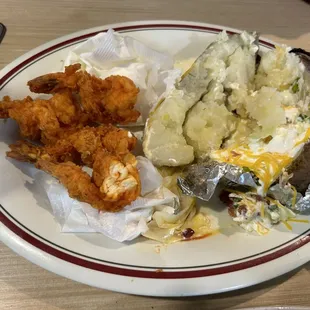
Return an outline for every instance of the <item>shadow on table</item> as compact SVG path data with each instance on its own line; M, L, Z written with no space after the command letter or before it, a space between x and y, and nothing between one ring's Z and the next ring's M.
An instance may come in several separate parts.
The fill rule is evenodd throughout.
M218 310L231 309L235 308L238 309L242 309L244 304L247 304L246 307L251 306L248 304L252 299L254 302L253 307L266 306L273 306L269 303L272 301L268 300L261 299L259 297L266 294L271 290L283 284L300 271L304 268L310 271L310 264L299 268L284 275L274 279L249 287L234 291L224 293L216 294L205 296L189 297L181 298L168 298L168 300L173 301L177 301L181 304L175 309L181 310L200 309L207 309ZM259 298L261 300L259 305L257 302ZM279 298L277 301L279 306Z

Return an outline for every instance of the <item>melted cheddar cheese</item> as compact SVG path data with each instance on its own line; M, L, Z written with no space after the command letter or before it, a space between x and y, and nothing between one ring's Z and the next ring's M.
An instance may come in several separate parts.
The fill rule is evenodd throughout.
M255 154L251 151L246 148L242 147L234 149L219 150L214 152L212 157L217 160L221 162L229 163L241 167L247 167L263 182L264 192L266 192L271 184L275 181L282 172L283 169L291 164L293 160L293 158L285 154L277 153L266 152L261 154Z
M302 139L295 144L295 147L301 144L305 143L309 140L310 136L310 128L308 128L303 139Z

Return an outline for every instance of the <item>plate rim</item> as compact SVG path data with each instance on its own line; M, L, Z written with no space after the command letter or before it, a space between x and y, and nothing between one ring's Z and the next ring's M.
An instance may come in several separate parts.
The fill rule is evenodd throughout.
M74 42L85 37L91 36L98 32L113 28L119 31L126 31L127 29L133 31L142 28L144 30L174 27L175 30L181 30L183 29L205 31L217 33L217 32L225 29L227 32L240 33L242 30L212 24L192 22L188 21L159 20L153 21L149 20L147 21L127 22L100 26L79 31L69 34L48 42L32 50L18 58L1 70L0 87L0 91L4 86L4 82L14 74L24 67L25 63L38 58L38 54L46 54L48 49L55 50L57 45L64 45L68 40ZM0 211L0 219L1 225L0 236L4 243L16 252L27 259L44 268L61 275L76 280L74 276L71 277L65 272L66 266L63 273L44 262L49 261L52 265L57 263L54 259L58 258L35 247L19 237L10 229L5 224L6 216ZM218 289L214 291L210 290L205 292L203 291L199 293L192 292L190 295L204 294L219 292L252 285L269 279L265 278L257 281L248 282L240 286L236 284L234 287ZM309 232L302 241L298 240L294 243L299 244L298 248L282 255L286 256L290 254L302 252L308 246L309 249L310 234ZM176 279L167 277L168 272L159 273L153 271L153 277L142 278L145 280L156 279ZM298 264L294 264L294 268L282 270L282 274L300 266L310 260L310 254L304 256L304 258L299 260ZM274 42L264 38L260 41L269 46L274 46ZM151 294L155 296L181 296L183 292L179 292L175 295L165 294L163 290L164 295ZM122 292L133 293L137 294L137 292L126 288ZM86 283L83 279L77 281L98 287L95 283ZM99 287L112 290L114 289L100 284ZM29 253L37 253L37 257L30 257ZM123 278L125 276L135 278L130 274L123 274ZM248 269L241 269L233 272L243 272ZM18 251L18 246L24 246L23 250ZM274 259L270 261L261 263L267 264L274 261ZM188 279L197 279L197 277L188 277ZM64 263L71 264L64 260L60 260ZM150 295L146 292L141 294L144 295ZM270 279L275 276L269 275ZM42 259L35 259L42 256ZM6 237L11 234L11 238ZM28 253L26 249L28 244ZM246 268L255 268L252 266ZM51 256L53 257L46 257L46 255ZM199 276L202 280L204 277ZM180 279L187 279L182 277Z
M273 249L263 255L255 255L253 259L242 258L244 261L232 264L227 264L223 266L219 263L219 267L202 266L184 267L175 268L134 266L121 264L117 264L112 262L97 262L92 258L89 260L84 259L83 255L70 252L75 255L68 254L66 249L58 250L59 246L52 243L42 237L35 234L39 239L34 237L29 233L21 228L22 225L17 221L15 223L3 214L0 208L0 222L18 236L28 243L37 248L42 250L46 253L63 260L88 269L116 275L128 276L147 279L172 279L176 280L183 279L189 279L205 277L216 276L223 274L230 274L234 272L246 270L252 267L268 263L294 252L310 242L310 229L309 229L281 246L277 247L277 250L272 252ZM163 271L158 273L158 270Z
M112 291L137 295L163 297L181 297L217 294L240 289L268 281L290 272L300 267L309 261L308 255L309 251L302 247L298 254L300 257L298 263L290 258L297 253L289 253L283 263L287 262L287 268L284 270L273 263L269 264L269 273L267 269L267 276L262 276L261 266L253 267L251 276L245 273L245 270L241 270L239 275L244 276L253 281L250 282L237 284L233 281L223 287L221 282L227 280L225 277L218 280L214 279L211 284L207 277L199 278L189 279L188 283L180 288L168 279L163 279L158 281L158 279L142 279L143 283L139 278L122 276L113 276L114 279L106 282L101 281L104 277L97 272L66 262L41 250L26 242L7 228L0 222L0 234L2 242L19 255L25 258L29 261L51 272L63 277L91 286ZM196 279L201 280L199 285L195 285Z

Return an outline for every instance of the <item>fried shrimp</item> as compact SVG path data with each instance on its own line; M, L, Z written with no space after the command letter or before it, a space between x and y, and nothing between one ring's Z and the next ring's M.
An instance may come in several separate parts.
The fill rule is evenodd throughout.
M105 150L114 155L126 155L135 147L137 139L129 132L126 130L115 127L111 125L103 125L96 127L84 127L66 135L64 134L62 139L57 140L56 143L43 146L35 145L27 141L18 141L17 143L10 145L11 151L7 152L7 156L21 161L35 162L41 159L61 163L59 162L71 161L77 164L82 163L90 167L92 167L94 160L94 156L98 150Z
M92 177L78 166L72 162L59 163L55 163L41 159L37 160L36 167L47 172L59 180L68 190L69 196L80 201L88 203L97 209L112 212L120 211L123 207L129 204L139 196L141 189L140 181L136 165L136 161L133 155L126 155L123 157L112 155L104 150L100 150L94 155L93 173Z
M124 123L135 122L138 118L140 113L134 109L139 90L129 78L122 76L112 76L105 79L101 79L91 75L85 71L80 70L80 64L75 64L70 66L66 67L65 72L52 73L38 77L28 82L28 86L32 92L39 93L54 94L69 90L78 95L83 111L88 114L93 121L103 123Z
M134 109L139 90L129 78L120 76L113 76L103 79L95 77L80 69L80 63L66 67L65 72L51 73L38 77L28 82L29 89L36 93L43 93L53 95L48 99L34 99L29 96L21 100L14 100L7 96L0 102L0 118L12 118L18 123L21 135L26 139L10 145L10 150L6 156L20 161L33 163L36 167L50 174L61 182L67 189L71 197L90 204L95 208L111 212L117 212L140 196L141 189L140 178L136 167L137 163L135 156L129 153L134 149L137 139L128 131L115 127L113 123L124 123L135 122L140 114ZM92 169L92 177L82 169L84 165ZM30 140L43 143L40 144L28 141Z

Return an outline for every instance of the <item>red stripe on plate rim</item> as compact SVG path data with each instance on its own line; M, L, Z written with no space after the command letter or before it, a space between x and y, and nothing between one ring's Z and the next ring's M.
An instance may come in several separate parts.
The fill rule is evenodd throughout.
M253 259L243 262L227 266L206 269L185 271L169 271L160 270L161 272L157 270L151 271L139 270L116 267L89 261L71 255L54 248L33 237L15 224L0 211L0 221L9 229L18 236L28 243L44 252L60 259L78 266L93 270L117 275L140 278L163 279L181 279L203 277L225 274L242 270L257 266L279 258L296 250L310 242L310 233L302 237L295 242L272 253L270 253L261 257Z
M129 269L111 266L85 260L61 251L50 246L35 238L19 227L0 211L0 221L9 229L18 236L28 243L44 252L67 262L89 269L112 274L131 277L158 279L179 279L205 277L224 274L243 270L263 264L279 258L296 250L310 242L310 234L303 236L295 242L287 246L276 251L260 257L243 262L227 266L197 270L183 271L166 271L158 272L158 270L150 271ZM20 63L0 79L0 86L22 68L36 59L56 49L90 37L102 32L107 31L107 29L90 33L69 39L47 48L39 52ZM205 31L218 32L222 31L223 29L211 27L185 24L147 24L143 25L138 25L119 27L113 29L120 32L128 30L168 28L172 30L185 29L189 29ZM274 44L261 40L260 43L272 48ZM228 34L233 34L237 32L227 30Z
M70 44L93 36L101 32L105 32L109 29L104 29L99 31L93 32L83 35L69 39L54 45L46 49L41 51L22 62L11 70L5 75L0 79L0 86L10 77L18 71L23 67L39 57L44 55L56 49ZM224 29L211 27L194 25L184 24L185 25L179 24L146 24L144 25L137 25L118 27L114 28L114 30L120 32L129 30L148 29L167 28L172 30L185 29L202 30L200 31L206 32L208 31L218 33ZM259 40L259 42L269 47L273 48L274 44L267 42L263 40ZM226 30L227 33L232 34L236 34L237 32Z

